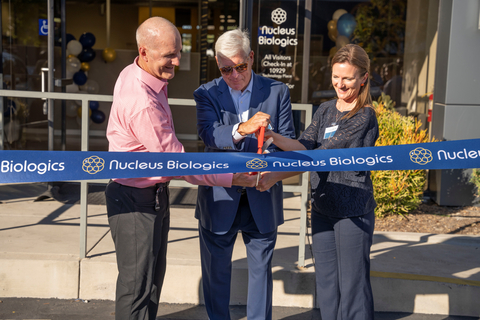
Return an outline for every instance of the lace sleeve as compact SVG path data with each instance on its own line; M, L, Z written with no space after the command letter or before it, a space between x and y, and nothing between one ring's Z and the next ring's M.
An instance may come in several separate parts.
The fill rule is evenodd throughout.
M320 110L316 110L318 111L315 113L311 123L307 128L301 135L298 140L300 143L304 145L307 150L312 150L316 148L317 148L318 136L319 131L320 127Z

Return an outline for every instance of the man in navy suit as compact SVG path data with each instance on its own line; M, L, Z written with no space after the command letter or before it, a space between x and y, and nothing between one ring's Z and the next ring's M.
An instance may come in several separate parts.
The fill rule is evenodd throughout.
M271 263L277 235L277 227L284 222L282 186L280 181L267 192L262 193L253 188L231 187L233 188L199 186L195 217L199 220L199 227L203 290L206 307L210 320L230 319L229 308L232 261L232 252L238 231L241 231L246 248L249 273L247 308L247 319L272 319L272 278ZM254 134L260 127L270 125L272 130L290 138L294 138L294 131L289 90L285 84L257 75L252 70L254 54L250 47L249 35L238 29L225 32L216 42L216 61L223 76L197 88L194 93L197 109L198 132L206 146L205 152L257 152L257 140ZM275 151L273 144L269 151Z

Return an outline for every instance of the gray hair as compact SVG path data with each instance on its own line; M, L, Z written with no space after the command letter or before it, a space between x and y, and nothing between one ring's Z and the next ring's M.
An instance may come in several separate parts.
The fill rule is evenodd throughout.
M247 58L251 52L249 36L247 32L237 28L238 29L231 30L224 33L217 39L215 46L216 56L220 58L232 58L236 56L240 55L244 58Z

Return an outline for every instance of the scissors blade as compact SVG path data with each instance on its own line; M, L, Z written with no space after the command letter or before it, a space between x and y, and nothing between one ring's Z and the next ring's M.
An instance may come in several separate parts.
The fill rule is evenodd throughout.
M273 138L271 137L265 141L262 148L262 155L272 143L273 142Z

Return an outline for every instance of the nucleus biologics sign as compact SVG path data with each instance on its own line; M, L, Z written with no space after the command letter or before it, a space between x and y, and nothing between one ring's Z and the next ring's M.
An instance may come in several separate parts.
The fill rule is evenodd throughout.
M264 25L259 28L258 43L260 45L278 45L282 47L291 46L298 46L298 39L296 39L296 28L282 28L280 25L287 20L287 12L280 8L276 9L271 12L271 20L279 26L275 27L269 26Z

